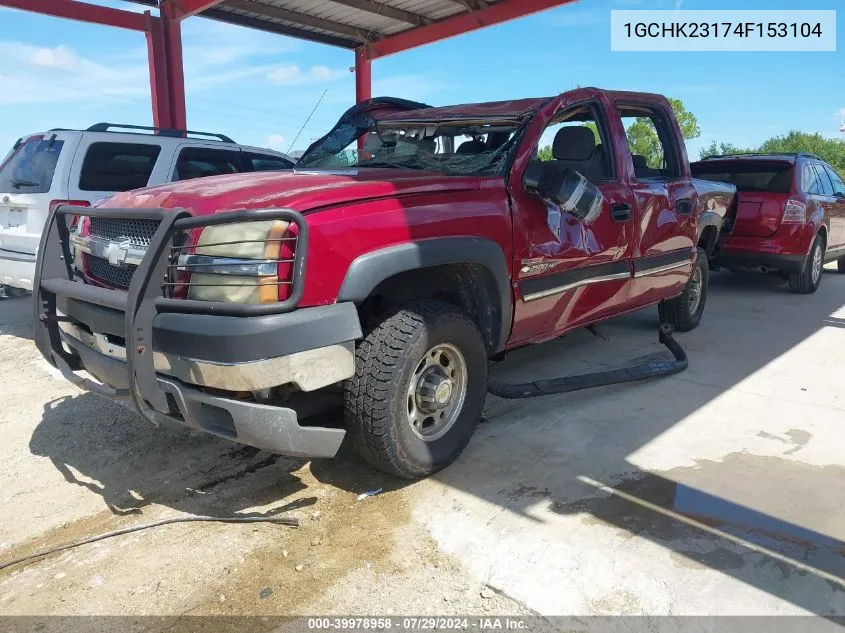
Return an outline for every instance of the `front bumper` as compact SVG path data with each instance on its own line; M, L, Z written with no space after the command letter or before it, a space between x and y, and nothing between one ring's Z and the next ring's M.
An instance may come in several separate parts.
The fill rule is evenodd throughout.
M8 250L0 248L0 284L6 285L17 288L32 290L33 286L33 280L36 263L36 256Z
M101 289L76 280L69 265L64 206L48 219L35 274L35 341L43 355L77 385L109 396L130 398L137 411L151 420L163 415L193 428L276 453L308 457L333 457L346 434L343 429L301 425L302 402L321 398L323 388L349 378L354 373L354 341L362 336L356 310L351 302L297 310L294 301L277 305L231 306L166 298L149 280L157 278L174 231L178 230L178 213L159 212L162 221L128 291ZM269 398L276 386L299 396L279 404ZM114 217L129 210L85 209L85 213ZM201 219L189 218L192 227ZM308 233L300 228L300 241Z

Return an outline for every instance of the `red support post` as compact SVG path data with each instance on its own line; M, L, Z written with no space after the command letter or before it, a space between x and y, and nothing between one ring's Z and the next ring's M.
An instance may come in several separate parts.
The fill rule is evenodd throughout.
M371 62L363 48L359 48L355 50L355 76L356 104L371 98Z
M368 100L372 97L371 76L371 62L366 56L366 51L362 47L355 50L355 68L354 66L355 81L356 103ZM364 140L363 136L358 139L357 145L359 151L363 151Z
M171 123L169 127L176 129L187 129L186 110L186 100L184 76L180 19L177 14L174 4L164 2L160 6L164 34L166 55L166 74L168 86L168 98L170 110Z
M377 41L366 44L366 57L370 60L374 59L445 39L482 28L525 16L551 8L571 3L578 0L500 0L500 1L472 11L434 22L434 23L385 37Z
M153 117L153 123L154 127L168 128L172 127L169 90L167 75L167 56L163 23L159 18L150 17L150 28L146 34Z

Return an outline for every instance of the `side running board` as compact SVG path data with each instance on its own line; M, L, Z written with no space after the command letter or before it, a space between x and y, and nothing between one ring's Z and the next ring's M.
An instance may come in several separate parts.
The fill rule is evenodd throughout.
M563 377L526 383L506 383L492 378L488 384L488 391L496 396L507 399L515 399L528 398L565 393L586 389L630 382L635 382L672 375L685 370L688 366L688 359L685 352L673 337L671 325L664 323L659 328L659 341L671 351L675 360L656 360L624 368Z

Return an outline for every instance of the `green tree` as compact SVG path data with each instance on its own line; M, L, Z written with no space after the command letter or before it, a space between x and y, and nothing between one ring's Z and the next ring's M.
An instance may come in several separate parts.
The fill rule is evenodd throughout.
M712 155L746 153L786 153L807 152L817 155L839 172L841 176L845 179L845 139L827 138L817 133L809 133L793 130L784 135L771 138L763 142L759 147L752 149L742 149L730 143L713 141L707 146L700 150L700 157L704 158Z
M701 159L707 158L708 156L727 155L746 153L750 153L754 150L744 150L728 142L718 142L714 139L709 145L700 149L699 155Z
M761 144L759 151L767 153L781 153L808 152L818 156L838 171L841 176L845 179L845 140L833 138L827 138L818 133L810 133L793 130L785 135L774 137Z
M626 130L630 148L632 154L644 156L649 167L659 169L663 168L663 148L652 120L647 117L638 117ZM682 137L686 140L698 138L701 132L697 119L694 114L688 111L682 101L678 99L670 98L668 100L678 122Z

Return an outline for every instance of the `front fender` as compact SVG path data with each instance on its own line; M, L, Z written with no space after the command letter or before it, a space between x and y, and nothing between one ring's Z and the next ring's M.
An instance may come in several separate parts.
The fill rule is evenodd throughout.
M379 284L396 275L408 271L442 265L468 263L481 265L493 276L501 309L501 329L496 347L501 348L507 341L512 324L513 312L510 279L505 255L500 245L491 239L475 237L446 237L426 239L399 244L369 252L358 257L349 265L338 295L338 301L363 302Z

